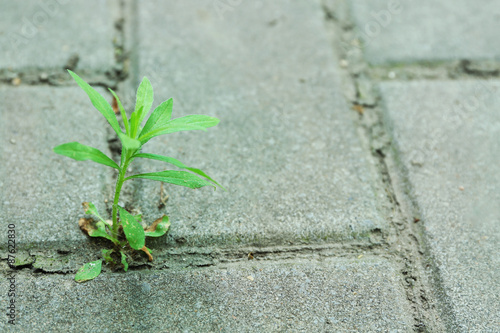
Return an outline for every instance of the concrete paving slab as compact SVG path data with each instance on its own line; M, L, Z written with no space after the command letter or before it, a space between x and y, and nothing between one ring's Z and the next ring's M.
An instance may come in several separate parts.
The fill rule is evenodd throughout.
M83 1L52 0L34 1L15 1L1 0L0 5L0 48L2 52L0 59L0 69L10 69L14 71L29 69L62 69L69 61L77 65L79 69L103 71L114 64L114 50L112 42L114 35L114 18L117 12L117 2L113 0L101 0L92 2L92 6ZM75 53L79 60L75 61Z
M500 59L500 47L497 42L497 32L500 28L500 2L488 0L473 1L461 0L442 0L437 2L430 0L415 1L399 0L362 0L349 2L357 28L357 33L368 61L374 64L381 64L393 62L398 63L404 62L473 59L481 60L488 59ZM353 47L358 44L346 41L347 48Z
M375 233L378 237L388 226L378 211L378 202L386 194L375 185L377 177L368 152L363 149L351 117L354 113L344 104L337 63L325 31L320 1L299 2L293 1L255 2L247 0L220 15L214 1L149 1L138 6L138 27L133 29L136 33L138 63L128 96L135 90L142 76L148 76L155 90L155 106L170 97L174 99L174 118L190 114L205 114L218 117L222 123L206 132L177 133L151 140L142 150L174 157L191 166L201 168L227 188L228 192L203 189L197 191L166 186L170 198L166 210L159 210L160 184L144 180L138 187L134 204L150 222L165 212L172 218L171 237L179 242L192 245L227 244L271 244L305 243L327 240L367 239ZM136 171L147 172L168 168L159 162L143 162Z
M17 320L15 328L10 326L5 320L0 321L0 330L7 331L26 332L253 332L407 332L412 329L412 318L409 305L395 267L384 259L369 258L359 260L337 259L321 261L293 261L282 263L252 262L215 269L152 271L129 272L125 274L103 274L90 283L76 284L71 275L52 275L35 276L18 273L15 277ZM7 283L1 283L0 288L0 306L7 309Z
M106 121L100 113L94 109L85 93L78 87L0 87L0 94L0 181L0 224L6 229L8 224L15 224L17 248L41 247L50 243L76 245L71 241L86 241L87 239L79 229L77 222L83 215L82 202L89 201L94 202L102 213L106 213L104 200L112 195L109 189L113 182L111 169L88 161L78 162L52 152L53 147L63 143L76 141L93 146L108 154L107 143ZM0 248L7 248L7 231L0 234Z
M500 324L500 260L496 254L500 251L500 115L500 81L472 81L388 82L380 84L388 119L391 124L395 142L399 150L402 164L407 170L414 197L421 212L432 254L435 258L442 282L445 301L449 302L453 311L452 320L449 324L451 331L484 332L496 332Z

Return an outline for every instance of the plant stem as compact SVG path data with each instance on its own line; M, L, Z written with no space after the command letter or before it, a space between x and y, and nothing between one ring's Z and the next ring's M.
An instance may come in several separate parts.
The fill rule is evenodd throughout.
M118 177L115 190L115 194L113 203L112 212L112 218L113 222L112 231L112 237L117 238L118 229L117 214L118 203L121 190L123 184L124 176L122 171L120 171L119 177Z
M121 191L125 178L125 175L130 163L131 163L131 158L130 160L127 155L120 165L120 170L115 189L115 193L112 210L112 218L113 222L112 229L112 237L118 239L118 231L119 225L117 219L118 204Z

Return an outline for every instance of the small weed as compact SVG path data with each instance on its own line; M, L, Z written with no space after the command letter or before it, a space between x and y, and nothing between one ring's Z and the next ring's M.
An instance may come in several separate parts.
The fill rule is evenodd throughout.
M104 153L95 148L76 142L62 144L54 148L55 153L72 158L78 161L90 160L118 170L116 185L112 210L112 222L106 221L99 213L93 203L83 203L85 213L94 216L96 220L82 218L79 222L80 228L91 237L104 237L114 244L113 249L102 249L102 259L88 263L79 269L74 279L78 282L92 280L100 274L103 260L112 265L122 265L124 270L128 269L128 256L125 250L128 246L135 250L140 250L146 253L150 261L154 260L149 249L145 245L145 237L159 237L165 235L170 225L169 218L165 215L157 220L146 229L141 226L142 215L133 215L118 205L121 190L125 181L140 178L153 180L193 188L198 188L206 186L223 187L201 170L189 167L174 158L154 154L140 153L141 148L152 138L165 134L190 130L205 130L218 124L219 119L204 115L192 115L171 119L173 100L169 99L155 108L143 126L141 126L153 103L153 91L150 81L145 77L138 88L135 109L128 119L124 109L116 93L109 89L117 104L123 120L124 132L119 124L112 106L99 93L72 71L67 70L77 83L87 94L95 108L101 112L116 133L122 144L120 166ZM158 172L127 175L127 169L136 158L142 158L156 160L168 163L174 166L189 171L179 171L169 170Z

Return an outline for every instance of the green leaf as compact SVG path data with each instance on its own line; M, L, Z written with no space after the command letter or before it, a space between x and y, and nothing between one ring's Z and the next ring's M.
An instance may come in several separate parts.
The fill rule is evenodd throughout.
M173 99L171 97L170 99L160 104L152 113L148 119L146 123L139 136L140 137L148 133L151 129L156 128L163 126L170 120L172 112L173 103Z
M86 264L80 268L77 272L75 276L75 281L81 283L79 282L83 282L91 280L95 278L101 273L102 265L102 260L98 260Z
M134 155L134 157L145 158L161 161L171 164L179 168L186 169L199 175L211 181L220 187L225 190L225 188L223 187L213 179L200 169L188 167L178 160L171 157L162 156L162 155L143 153L138 154Z
M89 236L94 237L102 237L112 241L113 243L117 244L120 242L119 241L108 234L106 230L106 226L104 222L100 221L96 223L96 225L97 229L94 229L89 232Z
M131 130L130 136L134 138L136 138L139 131L140 123L140 112L142 112L143 108L142 106L138 112L134 111L131 115L130 120L130 125L131 127L130 132Z
M120 251L121 253L121 262L124 266L124 271L126 272L128 269L128 263L126 259L127 259L127 258L126 254L122 251Z
M145 233L143 227L136 220L134 216L129 213L124 209L118 205L118 207L120 214L120 218L123 229L126 237L129 243L132 248L138 250L142 249L145 245Z
M77 142L68 143L62 144L54 148L53 151L58 154L69 157L78 161L91 160L98 163L115 168L120 170L119 166L110 158L98 149L88 146L82 144Z
M131 116L131 136L135 138L138 133L138 130L140 125L152 106L153 100L153 89L149 80L145 77L144 77L137 91L135 109Z
M152 173L139 174L131 176L125 179L126 180L137 178L149 179L163 182L192 188L199 188L205 186L213 186L215 189L215 186L209 182L202 179L188 172L182 171L176 171L169 170L165 171Z
M69 73L74 79L77 83L87 94L95 108L102 113L102 114L107 120L113 129L117 134L122 132L119 125L114 112L112 108L105 98L101 95L87 83L83 80L76 74L70 70L68 70Z
M149 228L145 230L145 233L146 237L159 237L164 235L168 230L170 226L170 224L168 216L164 215L163 217L155 221Z
M118 104L124 125L126 130L126 134L129 135L130 135L130 129L127 116L123 106L120 100L114 91L110 88L108 88L116 100Z
M205 130L210 127L216 126L220 121L220 120L214 117L203 115L190 115L170 120L160 127L155 128L139 137L139 141L144 144L152 138L160 135L182 131L193 130Z
M105 221L100 215L98 212L98 211L94 204L90 202L84 202L82 204L84 208L85 214L93 215L103 222L105 222Z
M139 116L139 125L142 121L151 108L153 101L153 89L151 84L147 77L144 77L139 87L137 92L136 99L135 112L138 112Z

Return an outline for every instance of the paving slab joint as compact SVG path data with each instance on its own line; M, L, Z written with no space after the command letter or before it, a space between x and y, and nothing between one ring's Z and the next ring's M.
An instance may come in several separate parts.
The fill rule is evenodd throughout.
M370 257L393 259L394 255L388 249L388 244L383 242L375 243L354 242L346 243L314 244L306 245L257 247L253 246L220 248L204 247L186 247L153 249L155 260L151 262L147 261L146 256L139 252L129 266L131 270L161 270L175 268L200 268L217 266L234 263L268 261L280 261L297 259L312 259L319 261L328 258L345 258L353 260L363 260ZM74 250L61 248L40 250L40 249L20 251L16 257L16 263L12 265L7 265L7 257L4 253L1 257L0 272L8 272L13 270L27 274L70 274L75 272L85 263L95 256L102 244L91 244L84 250ZM114 271L111 267L103 266L103 272Z
M407 81L418 80L454 80L458 79L469 80L474 80L481 79L483 80L500 78L500 61L492 60L482 60L456 59L455 60L439 61L431 62L393 63L367 66L367 70L371 78L378 81L386 81L403 80Z
M380 95L375 87L377 82L381 80L393 79L391 73L394 69L390 66L386 66L383 70L377 69L367 64L364 58L362 45L353 43L355 39L355 25L351 18L348 2L344 1L323 0L322 4L325 15L326 28L331 30L332 45L341 58L339 64L345 74L343 79L352 82L344 84L345 89L344 94L347 100L351 103L356 122L360 129L360 134L364 140L366 148L371 154L379 174L388 205L386 215L391 222L393 234L389 236L390 251L394 254L394 260L400 263L401 275L407 298L411 304L413 313L414 330L419 332L434 331L442 331L445 326L441 309L443 305L436 295L439 291L434 279L429 280L424 269L433 264L427 248L421 223L415 223L418 219L411 208L414 203L401 193L398 175L398 166L394 161L392 141L383 117ZM444 72L440 75L449 77L449 71L436 66L435 73ZM463 72L458 61L452 67L458 72Z

